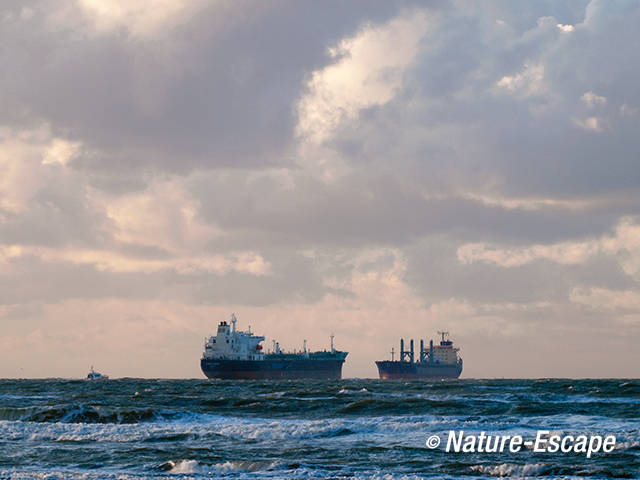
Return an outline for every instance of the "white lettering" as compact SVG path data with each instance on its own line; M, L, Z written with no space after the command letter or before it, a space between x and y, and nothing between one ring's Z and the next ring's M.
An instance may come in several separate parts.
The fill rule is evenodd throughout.
M559 441L560 443L560 436L556 435L552 435L549 439L548 443L547 452L552 453L557 453L560 447Z
M580 435L576 438L576 442L574 448L574 452L578 453L586 453L587 451L587 444L588 440L586 436L584 435Z
M597 435L596 436L592 436L589 440L589 444L587 454L587 458L591 458L592 453L597 452L599 451L602 445L602 437Z
M521 449L523 442L523 440L521 436L517 435L512 438L510 442L509 447L510 452L515 453L519 452Z
M561 442L561 451L564 453L568 453L572 450L572 446L568 443L571 442L571 444L574 440L574 437L570 435L565 437L564 437Z
M541 430L537 432L533 451L537 453L546 452L545 447L541 446L541 443L547 444L548 440L545 438L543 438L543 436L547 436L550 432L546 430Z
M615 436L611 435L607 435L609 436L606 436L603 445L603 451L606 453L610 453L614 450L615 446L616 440Z
M577 436L552 434L549 430L538 430L534 441L529 440L525 441L521 435L490 435L483 431L476 434L467 434L462 430L458 431L450 430L448 436L446 448L446 452L483 453L504 453L508 445L509 452L516 453L522 450L523 445L532 446L535 453L555 453L559 452L566 453L583 453L588 458L601 451L609 454L615 449L616 439L612 434L604 437L600 435L593 435L589 436L582 434ZM427 441L427 448L436 448L437 445L430 447Z
M446 451L449 452L451 451L451 447L453 444L453 452L460 452L460 448L461 448L464 431L460 429L458 438L456 440L456 435L454 431L450 429L447 444Z

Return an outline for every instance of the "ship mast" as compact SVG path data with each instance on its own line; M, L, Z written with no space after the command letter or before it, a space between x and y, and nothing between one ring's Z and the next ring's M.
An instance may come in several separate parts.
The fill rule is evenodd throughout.
M330 336L331 342L331 353L335 353L334 342L334 335L332 332Z
M442 342L445 342L445 335L448 336L449 334L449 332L447 331L439 331L437 332L440 336L441 334Z

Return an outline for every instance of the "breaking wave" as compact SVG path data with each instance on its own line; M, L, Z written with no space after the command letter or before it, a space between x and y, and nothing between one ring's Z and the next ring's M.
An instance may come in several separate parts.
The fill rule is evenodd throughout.
M159 412L149 408L125 409L112 409L108 408L76 405L58 406L39 408L22 409L18 408L0 408L0 420L18 420L26 422L51 423L83 423L87 424L100 423L130 424L154 421L169 418L173 415L169 412Z

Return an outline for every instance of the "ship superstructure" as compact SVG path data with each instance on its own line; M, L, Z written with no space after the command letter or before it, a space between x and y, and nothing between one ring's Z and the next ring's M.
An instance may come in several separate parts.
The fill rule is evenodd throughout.
M380 378L385 379L401 378L406 379L418 379L423 378L427 379L458 378L462 371L463 361L459 354L459 348L453 346L453 342L449 338L449 332L438 332L441 337L440 345L435 345L432 339L429 343L429 348L425 350L423 340L420 340L419 358L414 358L414 342L411 338L409 351L404 349L404 339L400 339L400 359L396 361L394 349L391 350L392 356L391 361L376 361Z
M331 349L327 351L308 352L305 341L303 349L297 352L283 352L278 342L273 341L273 352L265 353L261 344L266 337L253 334L250 329L240 332L236 327L237 319L232 313L230 326L225 320L219 323L216 334L206 339L201 364L202 371L208 378L227 379L340 379L343 364L348 353L336 350L333 343L334 336L331 334Z
M257 336L252 333L249 326L248 331L237 331L236 326L237 320L234 314L232 314L231 321L231 326L225 321L220 322L217 329L217 334L208 338L205 342L205 350L202 358L236 360L262 360L264 356L260 342L265 340L265 336Z
M96 371L95 371L93 366L91 366L90 371L86 378L88 380L93 380L91 381L98 380L105 380L109 379L109 377L100 373Z

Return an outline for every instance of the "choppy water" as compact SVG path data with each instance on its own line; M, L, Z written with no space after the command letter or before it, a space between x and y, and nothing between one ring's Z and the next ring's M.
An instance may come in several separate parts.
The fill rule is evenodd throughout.
M521 477L542 478L640 478L640 380L471 380L424 382L349 380L326 382L256 382L153 380L124 379L99 382L60 380L0 380L0 478L94 479L191 478L465 478ZM560 433L613 434L618 438L615 451L608 454L600 453L588 460L581 454L534 453L529 450L512 454L446 453L443 446L435 450L426 449L425 440L431 433L445 437L450 429L479 433L533 436L538 428Z

